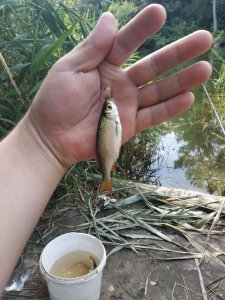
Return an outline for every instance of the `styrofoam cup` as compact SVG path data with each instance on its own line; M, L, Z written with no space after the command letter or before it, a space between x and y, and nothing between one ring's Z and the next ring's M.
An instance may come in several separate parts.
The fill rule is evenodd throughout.
M39 266L42 274L47 283L49 294L51 300L99 300L100 296L102 276L102 272L106 262L106 251L101 241L93 236L88 234L71 232L62 235L52 240L43 250L40 257ZM52 275L50 271L52 267L58 259L67 254L74 251L84 251L88 252L99 260L99 265L91 272L83 276L75 278L62 278Z

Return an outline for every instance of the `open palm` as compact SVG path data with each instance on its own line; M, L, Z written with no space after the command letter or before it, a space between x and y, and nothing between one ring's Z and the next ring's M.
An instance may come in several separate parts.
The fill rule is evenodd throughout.
M122 29L116 32L114 17L110 13L103 14L94 30L86 40L57 62L50 71L36 96L29 112L30 119L46 144L54 154L63 166L67 167L77 161L86 160L95 156L95 145L97 126L104 100L104 88L111 87L113 96L118 107L123 129L123 142L125 142L137 132L148 128L180 113L189 107L194 101L194 95L187 91L207 80L211 73L211 66L205 62L199 62L180 72L165 79L147 85L147 83L156 79L160 75L184 62L202 54L211 46L211 35L205 31L198 31L148 56L126 69L120 68L124 63L137 48L149 37L158 31L164 23L166 15L162 5L150 5L141 12Z

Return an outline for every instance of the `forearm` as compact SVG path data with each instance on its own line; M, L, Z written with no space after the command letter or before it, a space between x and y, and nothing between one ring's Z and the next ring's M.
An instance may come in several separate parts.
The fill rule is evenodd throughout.
M1 160L0 169L0 259L0 295L27 241L53 192L65 171L61 166L57 160L43 144L35 131L25 117L20 123L0 144L0 156Z

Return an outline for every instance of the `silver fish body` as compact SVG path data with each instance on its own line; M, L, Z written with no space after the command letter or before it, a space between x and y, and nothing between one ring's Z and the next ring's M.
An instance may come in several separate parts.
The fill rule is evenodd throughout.
M110 175L112 170L114 170L116 162L119 156L122 140L122 129L118 111L116 104L113 98L109 97L104 104L101 116L99 122L98 126L96 148L97 156L100 166L102 173L102 184L100 185L100 189L99 193L102 194L106 189L112 196L112 186L110 180Z

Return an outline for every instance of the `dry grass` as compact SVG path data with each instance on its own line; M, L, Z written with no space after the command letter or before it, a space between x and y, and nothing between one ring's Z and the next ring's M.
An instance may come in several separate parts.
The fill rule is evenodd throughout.
M107 255L111 255L121 249L126 248L131 249L138 253L147 250L157 250L159 254L158 259L174 260L189 259L200 259L200 264L204 257L212 259L221 266L225 267L223 260L225 252L213 243L213 238L218 237L224 232L225 220L224 204L225 200L218 204L218 198L211 197L210 206L208 202L196 204L196 195L185 197L171 198L167 195L155 191L151 191L132 186L117 189L113 192L117 199L117 203L110 203L104 206L104 201L96 197L96 183L92 182L84 188L80 187L77 193L64 195L56 200L51 201L36 229L36 234L32 238L33 242L46 244L50 240L61 233L70 231L87 232L96 236L106 245L110 247L111 251ZM163 241L163 246L158 242ZM174 247L166 247L167 244ZM215 204L214 209L212 205Z
M139 184L122 182L122 188L120 182L113 185L121 186L113 192L118 202L104 205L104 201L96 197L98 184L93 177L77 187L72 189L73 193L61 186L54 195L43 215L28 244L26 255L32 255L32 263L30 268L38 269L38 265L34 263L34 259L38 258L45 244L60 234L71 231L87 232L98 237L105 245L109 256L125 248L134 251L146 261L150 260L155 265L155 269L149 269L145 279L144 293L147 294L158 279L151 276L151 272L158 274L157 266L164 264L169 265L173 261L181 266L181 271L187 260L192 262L197 274L198 279L194 287L186 276L182 274L181 281L174 279L174 285L170 286L171 299L176 299L177 294L183 294L186 299L223 299L219 296L223 290L224 276L222 276L224 266L225 244L221 238L225 224L224 217L225 212L223 198L210 196L203 200L203 196L197 193L179 193L179 197L174 196L178 191L167 192L164 188ZM36 294L43 298L47 294L47 290L40 293L40 288L43 288L43 283L35 270L30 269L32 276L32 282L36 282L37 286L31 291L32 286L30 282L22 294L17 296L19 298L25 295ZM206 267L209 263L218 269L218 276L210 279L206 276ZM128 293L127 286L120 282L123 293ZM11 299L12 294L6 295Z

